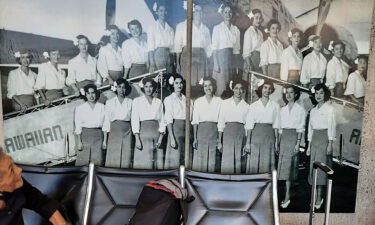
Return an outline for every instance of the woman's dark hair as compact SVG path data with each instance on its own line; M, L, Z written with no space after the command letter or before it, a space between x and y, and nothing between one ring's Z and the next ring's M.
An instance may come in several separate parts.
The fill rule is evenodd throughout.
M152 94L156 91L157 87L157 83L153 78L149 77L146 77L141 80L141 81L143 85L146 85L146 83L150 82L153 88L153 92ZM144 94L144 88L141 88L141 90Z
M216 93L217 87L217 83L216 79L213 78L208 76L204 76L206 77L203 77L203 81L210 81L213 87L213 93ZM204 85L203 83L202 86L202 90L204 86Z
M266 85L270 85L271 91L271 95L275 90L275 88L273 82L271 80L265 79L264 84L263 84L260 86L259 86L257 90L255 90L256 93L259 98L263 97L262 96L262 90L264 86L264 85L268 84Z
M263 17L263 15L260 9L255 9L251 10L251 11L253 15L258 14L258 13L262 15L262 19ZM251 18L250 20L250 24L253 25L254 18ZM263 22L263 19L262 20Z
M337 40L333 42L332 46L333 48L337 45L341 45L345 53L345 49L346 47L343 41L339 40Z
M123 78L120 78L115 81L117 85L117 86L123 84L125 84L125 96L128 96L131 92L132 88L128 81L127 80ZM116 93L117 95L117 91L113 91Z
M127 25L130 33L130 27L131 25L135 25L139 27L140 28L140 32L142 35L142 29L143 31L141 23L137 20L136 19L129 22L128 23Z
M174 92L174 86L173 84L169 84L169 80L172 76L174 80L179 79L181 79L183 84L183 88L182 93L185 93L185 88L186 86L184 78L179 74L177 73L171 73L173 74L169 74L165 75L168 76L167 83L167 84L172 92Z
M30 63L31 63L34 57L32 56L34 55L32 55L30 50L23 50L19 51L21 55L24 54L28 54L28 58L30 59ZM22 57L18 57L18 59L16 56L16 62L21 65L21 61L20 58Z
M242 79L234 79L232 85L232 90L237 84L241 84L245 92L247 89L246 87L248 87L248 82Z
M331 96L331 92L327 86L323 83L319 83L321 84L318 84L314 86L315 92L312 97L312 101L315 106L317 103L317 101L315 99L315 93L320 90L322 89L324 92L324 102L328 101L329 100Z
M281 24L278 20L274 19L271 19L267 24L267 26L266 26L269 31L270 29L270 28L273 24L277 24L279 26L279 30L281 30Z
M299 88L289 85L286 85L282 88L285 89L287 92L287 89L292 88L293 90L295 95L294 99L295 103L300 97L301 92ZM282 96L283 100L287 105L288 103L288 102L286 98L286 93L283 93Z
M359 60L362 59L366 61L367 64L368 62L368 57L365 55L360 55L356 58Z
M118 27L116 25L112 24L108 26L107 29L108 30L115 30L120 31Z
M87 43L90 44L91 44L91 43L87 36L80 34L76 36L77 41L78 40L82 39L86 39Z
M293 36L295 33L299 33L300 35L301 40L300 38L301 41L303 39L303 35L304 35L302 31L301 30L297 28L293 28L293 30L292 28L290 32L291 32ZM290 38L288 38L289 40L290 45L291 43L291 42Z
M97 90L97 86L94 84L88 84L83 87L85 94L85 95L81 95L84 100L87 101L86 95L88 92L91 87L92 90L93 88L96 95L95 97L97 98L95 100L97 101L98 100L100 96L100 92Z

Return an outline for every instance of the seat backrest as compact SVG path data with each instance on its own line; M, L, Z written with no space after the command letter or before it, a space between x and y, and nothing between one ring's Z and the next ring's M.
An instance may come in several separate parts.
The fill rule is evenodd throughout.
M95 169L93 180L93 192L92 192L90 208L88 218L88 225L94 225L98 224L105 225L122 225L127 224L134 213L138 198L144 186L148 181L167 178L178 178L178 170L157 171L145 170L132 170L97 167Z
M82 219L83 212L86 194L88 167L52 167L54 168L33 166L19 165L23 170L23 177L32 185L48 196L62 203L64 207L61 211L72 220L73 224L79 224ZM24 209L23 214L25 224L30 225L49 224L49 223L33 211Z
M185 184L189 194L195 197L194 201L188 204L188 208L187 225L242 225L267 225L274 224L275 220L274 216L272 192L272 174L240 175L226 175L203 173L191 171L187 171L186 174Z

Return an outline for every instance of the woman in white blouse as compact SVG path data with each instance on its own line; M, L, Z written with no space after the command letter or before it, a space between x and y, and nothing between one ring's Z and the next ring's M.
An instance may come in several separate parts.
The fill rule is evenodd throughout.
M302 31L296 28L293 28L292 30L288 32L290 46L283 50L281 57L280 79L295 84L299 84L300 78L300 73L302 68L302 64L303 58L301 50L299 48L300 42L303 35Z
M123 69L124 63L123 65L122 52L120 45L120 32L119 28L115 25L110 25L105 32L105 37L109 36L109 40L104 39L107 43L101 47L99 51L97 65L97 69L102 79L104 85L112 84L115 81L124 76Z
M53 100L63 97L64 93L63 90L66 91L65 81L66 79L66 75L65 71L58 67L58 63L60 56L59 50L55 49L43 53L44 57L49 60L47 62L43 63L39 66L37 78L36 77L35 89L39 91L41 97L45 105L49 105Z
M244 35L243 54L245 71L253 71L261 73L262 71L259 66L260 60L260 49L263 42L263 33L261 30L261 25L263 21L263 16L261 10L257 9L253 9L249 15L251 25L246 31ZM247 73L246 76L248 78Z
M7 83L7 97L12 100L13 111L25 111L29 107L33 106L35 104L34 89L35 82L36 78L36 74L29 68L29 66L33 57L28 50L24 50L15 53L16 60L20 65L20 67L14 70L10 70Z
M132 37L124 41L122 45L122 56L125 69L125 78L131 78L148 72L147 65L148 58L147 51L147 40L142 34L143 31L141 23L137 20L133 20L128 23L128 28Z
M279 141L280 151L278 161L278 180L282 180L285 181L285 195L284 199L281 203L281 208L287 208L290 203L290 194L291 182L297 180L298 172L298 155L300 144L305 127L306 121L306 110L296 102L300 96L300 90L291 86L287 86L283 88L283 100L287 105L281 108L280 112L277 118L279 126Z
M194 140L193 145L194 151L194 155L192 168L196 171L209 172L215 172L215 165L217 144L218 134L217 125L219 117L219 112L222 101L221 98L214 95L216 88L216 82L213 78L209 77L202 78L203 84L202 84L205 95L195 100L194 104L192 125L194 129Z
M154 97L153 95L157 87L157 83L151 78L148 77L141 80L141 89L145 95L135 98L133 102L131 118L132 130L135 136L135 140L134 159L133 168L140 169L163 169L163 149L159 148L161 144L165 130L165 126L163 118L163 105L160 99Z
M235 80L230 82L230 85L229 85L233 92L233 96L230 98L223 101L220 108L218 124L218 149L222 152L221 169L221 173L230 174L241 173L241 158L243 154L243 148L245 141L246 134L245 133L245 127L244 127L248 113L249 106L243 99L245 88L249 84L242 80Z
M200 80L202 78L206 75L207 71L207 59L211 56L212 52L211 47L211 37L210 32L206 25L203 24L203 11L202 6L194 4L193 16L192 31L192 53L191 80L191 85L196 86ZM177 57L177 72L182 74L185 78L185 63L187 58L186 39L186 20L177 25L176 30L174 45L174 49L176 53Z
M259 98L256 102L252 103L249 108L249 112L247 117L245 127L247 131L247 138L245 148L247 154L246 173L265 173L270 171L275 168L275 152L277 151L278 129L277 117L280 108L278 104L270 99L270 95L274 92L275 88L271 81L267 80L255 91Z
M212 39L213 61L214 65L213 72L213 78L215 78L217 82L217 95L221 96L223 92L226 88L227 83L231 80L234 72L234 64L233 59L236 55L240 54L240 31L236 26L231 23L233 12L230 4L222 4L219 9L219 11L224 21L217 25L213 28Z
M337 97L341 98L343 95L345 90L345 86L348 76L349 72L349 68L350 66L341 58L344 56L345 48L345 44L341 41L333 41L335 42L331 42L330 47L332 49L333 55L332 59L328 62L327 66L326 77L326 85L330 90L331 91L331 95Z
M306 154L310 155L310 164L309 183L312 184L312 167L314 161L318 161L332 167L333 142L336 136L336 122L334 109L333 105L329 102L330 96L330 90L323 84L317 84L312 90L313 95L314 93L314 98L317 104L310 112L310 118L308 128L308 136L309 146ZM324 201L323 196L323 188L326 184L326 176L324 172L318 170L317 181L317 195L315 205L315 207L319 209Z
M131 91L131 87L128 82L124 78L120 78L113 83L112 88L115 92L117 96L110 99L106 101L105 110L105 119L103 129L107 134L109 131L106 158L105 167L127 168L131 168L132 139L131 120L132 104L132 100L127 97Z
M66 84L72 88L76 96L79 96L80 92L80 89L89 84L95 84L100 85L101 81L97 72L96 67L97 62L95 58L91 56L88 52L88 47L90 43L89 39L83 35L78 35L74 41L75 46L79 49L79 54L73 58L68 62L68 75L66 79Z
M309 47L314 49L313 51L304 57L303 61L301 74L300 79L302 86L310 88L318 84L323 83L323 81L325 74L327 63L327 61L323 54L321 53L322 47L321 37L316 35L310 35L308 39L309 41Z
M280 69L281 57L283 49L283 45L278 39L278 35L281 29L281 25L279 21L272 18L267 24L267 28L266 32L269 36L266 41L263 42L260 49L260 63L259 65L262 69L263 74L276 78L280 79Z
M166 68L170 72L172 64L171 61L171 52L173 49L174 35L174 31L166 21L167 11L167 6L164 4L157 4L155 1L154 9L157 19L153 25L149 28L148 33L148 40L147 40L149 60L150 72Z
M103 162L102 149L106 149L106 139L104 133L102 130L104 121L105 113L104 105L98 102L99 94L97 88L94 84L89 84L80 90L86 102L76 107L74 120L75 124L75 132L78 137L77 150L78 148L77 155L76 166L86 165L90 162L93 162L95 165L102 166Z
M164 118L168 131L168 141L166 151L164 169L174 169L179 167L179 165L184 165L184 161L185 127L185 119L186 99L183 94L184 82L183 77L177 74L172 74L167 82L171 85L173 89L173 93L164 99L164 103L165 111ZM192 102L191 104L190 112L192 112Z
M350 99L354 102L358 104L362 107L363 107L365 94L365 90L367 73L367 65L368 59L366 56L360 55L357 59L357 70L349 75L349 76L344 94L345 96L349 96Z

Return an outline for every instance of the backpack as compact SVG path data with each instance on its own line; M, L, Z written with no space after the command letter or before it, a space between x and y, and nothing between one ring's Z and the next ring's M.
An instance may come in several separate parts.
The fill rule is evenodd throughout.
M186 222L186 208L187 201L192 199L187 198L187 190L181 187L177 181L172 179L164 179L156 181L151 181L145 185L141 193L136 206L136 212L130 220L128 225L180 225Z

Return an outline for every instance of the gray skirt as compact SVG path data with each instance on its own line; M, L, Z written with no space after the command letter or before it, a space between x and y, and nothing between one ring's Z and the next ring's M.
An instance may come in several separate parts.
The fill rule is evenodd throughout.
M165 47L159 47L154 50L154 58L157 70L163 69L166 68L168 72L170 70L171 64L170 59L171 61L170 53L170 49Z
M82 81L76 82L76 85L79 90L82 88L84 88L86 85L90 84L94 84L95 82L91 80L84 80Z
M140 133L139 133L142 145L142 149L134 148L134 157L133 168L138 169L153 169L154 155L154 151L156 155L159 152L158 159L162 160L163 156L163 151L159 149L156 149L156 147L159 135L159 122L155 120L149 120L145 121L141 121L140 124Z
M251 138L250 155L247 156L246 173L266 173L271 172L271 170L275 168L275 156L274 152L275 136L274 130L271 124L267 124L257 123L252 131Z
M262 73L262 69L259 67L260 61L260 52L258 51L255 51L251 52L250 60L251 62L252 68L254 68L254 71L257 72Z
M278 168L277 170L278 174L278 178L279 180L283 180L292 181L297 180L298 176L298 152L295 152L295 146L297 141L298 135L296 131L296 129L283 129L281 136L280 145L280 152L278 162Z
M337 82L336 84L335 82L334 92L334 96L340 98L342 98L345 91L344 84L343 82Z
M241 173L241 159L242 155L243 147L245 143L245 131L244 124L236 122L230 122L225 124L223 135L223 145L222 156L221 169L221 173L226 174L233 174L237 173L237 174Z
M77 153L76 166L80 166L89 164L89 162L93 162L95 165L102 166L103 162L102 149L103 137L103 133L101 129L102 128L82 128L81 138L83 146L83 150L81 151L77 151Z
M18 99L29 108L29 107L33 107L31 106L35 105L35 99L33 94L29 95L17 95ZM19 111L23 108L14 100L12 100L12 104L14 111Z
M53 89L51 90L46 90L45 95L48 100L52 101L60 98L63 97L63 90L61 89Z
M313 130L313 134L312 139L310 145L310 170L308 180L311 185L312 183L312 170L313 162L317 161L323 163L332 168L332 155L327 155L328 137L327 133L327 129L322 129L324 130ZM327 178L325 173L320 170L318 170L317 179L317 185L326 185Z
M116 120L110 123L110 131L108 137L107 151L106 158L105 167L123 168L131 168L132 157L132 139L131 124L127 121Z
M215 78L217 82L217 90L216 92L218 96L222 96L221 95L226 88L227 83L232 79L233 69L233 63L232 65L233 57L233 49L231 48L224 48L226 49L222 49L216 50L220 71L219 73L214 71L213 74L213 78Z
M217 122L202 122L198 124L197 137L197 141L198 145L196 150L194 152L192 169L196 171L207 172L215 172L215 164L217 144L218 133L217 126Z
M171 140L169 139L170 133L168 136L168 140L166 149L165 162L164 169L175 169L179 167L180 165L184 165L184 159L185 131L185 120L174 120L173 125L172 123L174 139L175 137L177 147L173 149L170 145Z
M207 63L207 57L204 49L202 48L194 48L192 49L191 74L191 86L196 86L200 80L202 78L206 75L207 67L206 69ZM182 54L180 59L181 71L182 75L186 78L185 65L184 67L186 58L187 60L187 55L186 48L183 48Z
M268 73L267 75L274 78L280 79L280 74L281 64L277 63L273 64L269 64L267 67L267 71Z
M146 64L133 64L135 63L131 64L131 67L128 73L127 75L126 73L127 79L139 76L140 75L144 74L148 72L147 69L147 68Z

